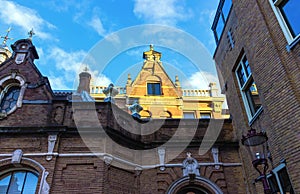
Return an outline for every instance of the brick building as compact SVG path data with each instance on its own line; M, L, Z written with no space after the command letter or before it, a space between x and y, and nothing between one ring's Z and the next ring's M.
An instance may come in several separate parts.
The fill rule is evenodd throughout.
M142 118L213 118L217 119L222 118L229 118L228 112L222 108L225 98L220 93L216 84L217 83L209 83L209 89L203 89L199 88L193 89L182 88L180 81L178 76L175 76L174 82L170 77L165 70L161 60L162 54L154 49L153 45L150 45L150 50L143 52L143 57L144 61L141 69L135 79L132 79L129 73L126 86L120 87L116 87L119 93L114 98L117 105L126 111L131 104L136 100L144 108L140 113ZM94 85L91 81L90 92L91 96L97 101L103 101L105 97L103 91L108 87L104 86L100 86Z
M227 95L229 109L233 120L233 125L239 140L251 128L261 131L265 131L268 137L268 160L269 168L267 172L267 179L273 193L300 193L300 152L299 148L300 144L300 118L299 90L300 76L300 28L298 7L300 6L299 1L293 0L238 0L220 0L219 5L212 28L216 41L217 46L214 55L223 91ZM251 165L251 160L244 146L240 146L240 151L244 166L248 193L263 193L261 182L253 183L259 175Z
M0 64L0 159L0 193L138 193L245 193L246 187L244 181L241 160L239 156L239 144L230 119L182 119L178 118L158 119L140 119L131 115L110 102L96 101L88 94L90 75L86 72L81 73L79 86L77 91L70 92L62 91L53 91L47 78L42 75L34 64L34 60L39 59L38 54L30 39L23 39L15 42L12 46L13 52L11 57L2 53L6 60Z

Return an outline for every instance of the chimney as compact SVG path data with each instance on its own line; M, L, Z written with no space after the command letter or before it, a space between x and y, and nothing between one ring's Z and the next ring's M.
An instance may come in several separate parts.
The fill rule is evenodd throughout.
M85 91L89 93L90 93L90 86L91 74L86 71L82 72L79 75L79 85L77 91L79 93L83 91Z

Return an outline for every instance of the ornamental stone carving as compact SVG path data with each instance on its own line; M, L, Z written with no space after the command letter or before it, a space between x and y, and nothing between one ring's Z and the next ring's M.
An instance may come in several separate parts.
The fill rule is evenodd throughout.
M192 157L190 152L187 153L187 157L183 162L183 176L189 176L193 175L196 176L200 176L199 169L199 165L197 160L193 158Z
M109 102L114 103L114 97L119 93L117 89L115 89L113 84L111 84L113 83L109 84L109 86L103 90L103 93L106 95L106 99L105 97L104 102Z
M143 110L143 107L139 105L137 101L135 101L130 107L129 105L129 109L131 113L131 115L132 117L140 119L141 116L140 116L139 112Z

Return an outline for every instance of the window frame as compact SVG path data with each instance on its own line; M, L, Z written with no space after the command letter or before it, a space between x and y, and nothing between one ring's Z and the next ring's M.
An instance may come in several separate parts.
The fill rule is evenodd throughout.
M20 101L21 87L19 83L11 83L7 85L6 85L4 89L3 90L2 92L1 90L0 97L0 112L3 111L5 112L7 114L9 114L15 111L16 110L18 101ZM4 99L8 93L11 88L13 88L14 87L18 87L19 89L18 99L16 100L15 105L11 108L7 112L4 110L2 110L1 104L2 105Z
M186 119L196 119L196 115L194 111L183 111L183 118ZM185 114L190 115L190 116L193 115L193 117L185 117Z
M283 187L279 177L279 173L281 170L285 170L288 176L289 181L291 185L293 191L295 194L291 181L290 182L290 177L288 171L288 170L285 163L282 163L280 164L275 168L270 172L272 173L267 174L267 180L270 186L271 187L272 187L270 183L270 179L273 177L275 177L276 183L280 192L280 194L285 194L284 190L283 192Z
M203 119L211 119L212 117L211 113L207 112L201 112L200 114L200 118ZM209 116L209 117L208 118L208 116Z
M0 104L1 104L6 92L11 86L16 85L20 87L20 91L19 94L18 99L15 106L7 112L3 111L4 112L0 111L0 120L4 118L8 115L12 113L18 108L22 107L22 104L23 98L27 85L25 81L20 75L16 75L16 72L12 72L11 75L9 75L0 79L0 88L3 88L2 90L0 89Z
M232 0L220 0L215 16L211 29L212 29L217 46L218 45L223 33L228 19L232 8ZM223 10L223 8L226 3L225 1L230 1L231 4L230 5L229 11L228 12L226 17ZM217 29L219 22L219 20L222 20L223 24L223 27L221 31L219 36L218 37Z
M253 122L262 111L262 103L259 108L255 111L255 103L254 105L252 96L249 96L248 92L252 86L255 82L253 78L252 73L249 62L246 56L246 54L243 54L237 66L234 71L238 84L238 85L242 98L245 109L249 122L250 126ZM246 80L243 80L243 83L241 83L241 78L239 72L240 68L242 68L242 71L245 73L241 76L245 75ZM261 103L261 101L259 95L259 93L258 92L258 97ZM245 65L246 63L243 61L247 61L247 65L248 66ZM251 102L248 101L251 100Z
M20 167L21 168L15 168L9 169L5 171L2 171L0 174L0 181L3 180L4 177L11 176L9 182L6 192L10 190L11 184L11 177L12 177L14 173L21 172L27 173L25 175L25 177L23 181L22 189L21 193L23 193L27 175L29 173L31 173L36 176L37 179L34 193L36 193L37 192L40 178L39 176L39 172L36 171L28 168L24 168ZM8 175L9 174L11 175Z
M161 82L147 82L147 95L152 96L161 96L162 94L162 86ZM154 89L150 95L149 91L149 85L154 85ZM155 85L157 84L159 85L159 89L158 93L156 93L156 89ZM153 90L153 87L152 88Z
M300 41L300 33L294 36L293 35L290 28L287 20L282 13L279 6L283 3L287 1L288 0L269 0L269 1L277 19L281 28L286 39L288 44L287 48L288 50L290 49Z

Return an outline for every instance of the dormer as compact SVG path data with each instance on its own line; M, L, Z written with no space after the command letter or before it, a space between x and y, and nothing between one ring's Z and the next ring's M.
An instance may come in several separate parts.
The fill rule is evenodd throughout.
M39 57L35 47L30 39L22 39L17 41L12 45L11 45L13 52L13 59L17 65L24 63L27 59L28 60L33 63L33 62L35 59L39 59Z

